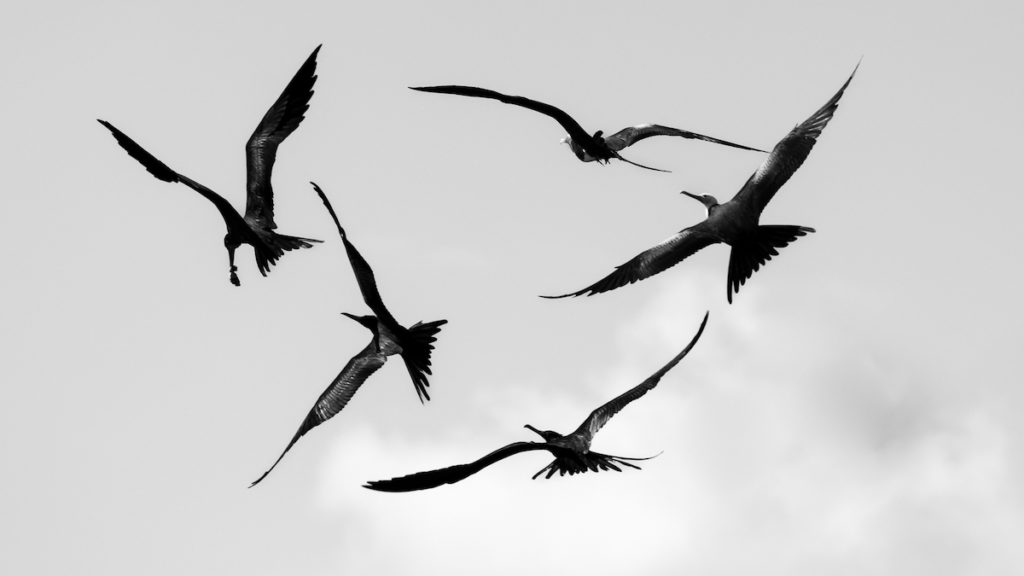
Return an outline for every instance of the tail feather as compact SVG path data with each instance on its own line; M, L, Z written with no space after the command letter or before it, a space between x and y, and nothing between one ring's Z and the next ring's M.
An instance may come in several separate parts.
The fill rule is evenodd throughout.
M254 246L257 265L261 274L265 277L272 266L276 264L278 260L285 252L302 248L312 248L315 243L321 243L321 240L298 237L272 233L270 239L262 243L262 246Z
M426 323L418 322L407 329L401 340L402 356L421 402L429 401L430 397L427 391L429 384L427 376L431 374L431 355L436 339L435 335L440 331L442 325L446 324L447 320L443 319Z
M558 456L553 461L533 475L532 479L536 479L546 472L545 479L550 479L557 471L559 476L580 474L588 471L597 472L611 470L622 472L621 466L637 469L642 469L637 465L630 462L653 459L661 453L648 457L625 457L609 455L595 452L589 452L585 454L574 454L570 456Z
M732 294L739 291L740 286L773 257L778 255L778 250L792 243L799 237L815 232L813 228L801 226L787 225L764 225L758 227L756 236L739 243L733 245L730 257L727 282L727 302L732 303Z

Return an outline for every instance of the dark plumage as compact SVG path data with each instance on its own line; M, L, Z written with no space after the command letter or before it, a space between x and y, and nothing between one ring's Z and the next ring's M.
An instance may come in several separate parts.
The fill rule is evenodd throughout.
M559 475L610 470L621 471L620 466L640 468L629 462L649 459L613 456L590 451L590 445L595 435L610 419L627 405L645 394L656 386L664 375L686 356L699 339L709 318L707 312L696 334L684 349L660 369L643 382L594 410L574 432L564 436L556 432L540 430L528 425L524 426L543 437L544 442L516 442L505 446L473 462L386 480L368 482L364 487L383 492L405 492L427 489L458 482L507 457L526 451L545 450L551 453L556 459L535 474L534 479L547 471L545 478L549 478L557 471Z
M247 184L247 197L245 215L241 216L225 199L210 189L171 169L110 123L103 120L97 120L110 131L120 145L158 179L167 182L180 182L191 188L212 202L221 214L227 227L224 243L229 255L230 279L233 285L240 285L234 260L234 252L242 244L252 245L259 271L264 276L285 252L300 248L309 248L320 240L283 235L275 232L273 197L271 177L277 149L281 142L296 129L303 119L313 93L318 46L299 69L282 93L266 113L246 144Z
M553 118L569 133L562 142L567 143L578 158L583 162L597 161L606 163L614 158L647 169L665 172L666 171L641 165L621 157L618 152L634 143L652 136L674 136L701 140L747 150L764 151L687 131L658 125L646 124L623 129L609 137L603 137L603 131L598 131L590 136L575 119L562 110L551 105L520 96L512 96L482 88L466 86L449 85L449 86L415 87L410 88L418 91L450 94L491 99L533 110Z
M764 162L730 201L720 205L713 196L683 193L703 203L708 211L705 221L681 231L619 266L611 274L582 290L558 296L543 296L549 298L599 294L645 279L672 267L703 248L718 243L726 243L732 247L727 278L727 299L731 303L732 297L752 274L778 254L778 250L808 233L814 232L813 228L789 225L759 225L760 214L773 196L804 162L819 136L832 117L845 90L856 73L856 69L834 96L808 119L794 128L777 144Z
M407 328L398 323L384 305L377 288L373 272L369 265L349 240L324 192L315 183L311 183L322 200L335 223L346 249L348 257L365 302L376 315L359 316L343 313L371 331L373 335L371 342L358 354L350 360L318 399L287 446L272 466L249 486L254 486L265 478L299 439L310 430L326 421L342 410L367 378L385 364L389 355L400 354L405 364L421 402L429 400L427 375L431 374L431 353L439 328L448 321L441 320L425 323L418 322Z

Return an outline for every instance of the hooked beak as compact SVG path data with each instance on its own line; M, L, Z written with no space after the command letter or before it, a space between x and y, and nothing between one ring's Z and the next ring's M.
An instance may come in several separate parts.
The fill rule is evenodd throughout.
M702 198L686 191L681 191L680 193L688 196L702 203L704 203L703 202Z

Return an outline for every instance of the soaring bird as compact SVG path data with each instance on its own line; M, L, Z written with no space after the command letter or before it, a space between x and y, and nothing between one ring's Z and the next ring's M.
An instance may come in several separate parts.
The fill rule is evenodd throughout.
M814 228L790 225L759 225L760 215L774 195L802 164L837 108L840 99L856 72L856 66L849 78L829 101L806 120L794 128L777 144L764 162L731 200L721 205L713 196L682 193L701 202L707 209L706 220L681 231L619 266L611 274L582 290L557 296L542 296L549 299L603 293L647 278L668 269L705 247L724 242L732 247L727 276L727 299L731 303L732 297L752 274L778 254L778 250L808 233L814 232Z
M666 171L635 163L620 156L620 151L641 140L654 136L675 136L706 141L736 148L761 152L765 151L683 130L652 124L644 124L626 128L606 138L600 130L591 135L575 120L563 110L551 105L520 96L513 96L482 88L466 86L448 85L447 86L411 87L412 90L492 99L533 110L556 120L569 134L560 141L569 145L574 154L582 161L587 162L595 161L607 163L614 158L644 168L657 171Z
M350 360L318 399L287 446L272 466L249 486L254 486L265 478L299 439L310 430L326 421L342 410L366 379L385 364L388 356L401 354L421 402L429 399L427 389L431 362L430 357L436 335L448 320L441 320L425 323L418 322L407 328L398 323L384 305L377 288L373 272L369 265L349 240L324 192L316 184L311 183L326 206L339 231L363 298L375 315L359 316L347 313L342 313L369 329L373 335L371 342L358 354Z
M473 462L430 471L422 472L386 480L368 482L364 487L385 492L405 492L427 489L458 482L507 457L527 451L546 450L556 458L535 474L533 480L547 471L545 478L550 478L556 471L561 475L610 470L621 471L619 465L639 469L637 465L629 462L650 459L614 456L591 451L590 446L594 436L610 419L627 405L645 394L656 386L662 377L678 363L692 348L701 336L708 318L707 312L696 334L685 348L659 370L641 383L594 410L573 433L564 435L548 430L540 430L528 424L524 427L543 437L544 442L513 442Z
M299 69L278 98L266 113L246 144L247 196L245 216L240 215L227 200L209 188L171 169L110 123L103 120L97 120L110 131L120 145L155 177L166 182L181 182L212 202L221 214L227 227L224 244L228 252L230 280L236 287L240 285L234 260L235 250L242 244L252 245L259 272L264 276L285 252L300 248L308 248L320 240L284 235L275 232L273 194L271 176L278 145L300 125L309 106L315 80L316 56L321 46L317 46Z

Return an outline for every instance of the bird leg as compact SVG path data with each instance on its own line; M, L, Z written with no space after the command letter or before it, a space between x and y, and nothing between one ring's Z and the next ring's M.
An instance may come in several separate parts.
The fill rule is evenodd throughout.
M235 246L228 246L227 248L229 255L229 261L230 269L229 267L230 279L231 283L235 286L240 286L240 282L238 277L236 273L237 268L234 264Z

